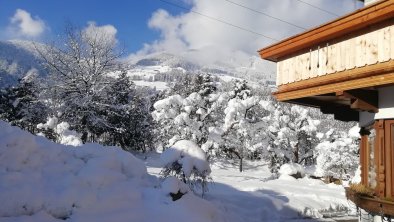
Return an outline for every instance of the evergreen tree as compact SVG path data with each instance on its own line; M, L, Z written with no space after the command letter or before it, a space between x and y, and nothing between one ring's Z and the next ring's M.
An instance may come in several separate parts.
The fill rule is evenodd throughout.
M37 133L38 131L36 125L46 120L47 115L49 111L45 105L39 100L38 95L38 91L39 91L35 82L35 76L27 76L19 81L18 85L9 87L1 90L0 93L0 118L12 124L20 127L32 133Z

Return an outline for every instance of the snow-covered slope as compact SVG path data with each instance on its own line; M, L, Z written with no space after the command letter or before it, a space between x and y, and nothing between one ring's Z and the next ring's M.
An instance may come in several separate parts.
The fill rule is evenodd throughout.
M45 75L46 73L42 67L40 57L34 46L33 42L28 41L14 40L8 41L0 41L0 88L11 85L14 85L19 79L24 77L28 72L37 72L38 75ZM38 47L43 46L37 43Z

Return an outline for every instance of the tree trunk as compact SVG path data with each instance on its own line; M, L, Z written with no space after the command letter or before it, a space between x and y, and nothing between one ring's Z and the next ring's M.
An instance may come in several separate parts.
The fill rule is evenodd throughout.
M294 163L299 163L299 147L298 142L295 147L294 154Z
M240 160L239 171L242 172L243 170L243 158L240 158Z

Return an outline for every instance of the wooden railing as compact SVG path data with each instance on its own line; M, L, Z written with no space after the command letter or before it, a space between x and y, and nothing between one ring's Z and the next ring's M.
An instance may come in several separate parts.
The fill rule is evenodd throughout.
M353 37L332 43L323 43L309 50L278 62L277 67L277 84L278 86L299 81L334 73L366 66L389 61L394 59L394 29L393 20L388 23L384 24L379 27L372 28L357 36Z

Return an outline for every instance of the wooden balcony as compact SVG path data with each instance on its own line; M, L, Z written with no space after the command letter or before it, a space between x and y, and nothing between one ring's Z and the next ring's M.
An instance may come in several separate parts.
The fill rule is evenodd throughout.
M381 199L377 197L370 197L361 195L356 193L348 188L346 188L346 197L351 201L357 206L374 215L376 215L388 217L394 217L394 202Z

